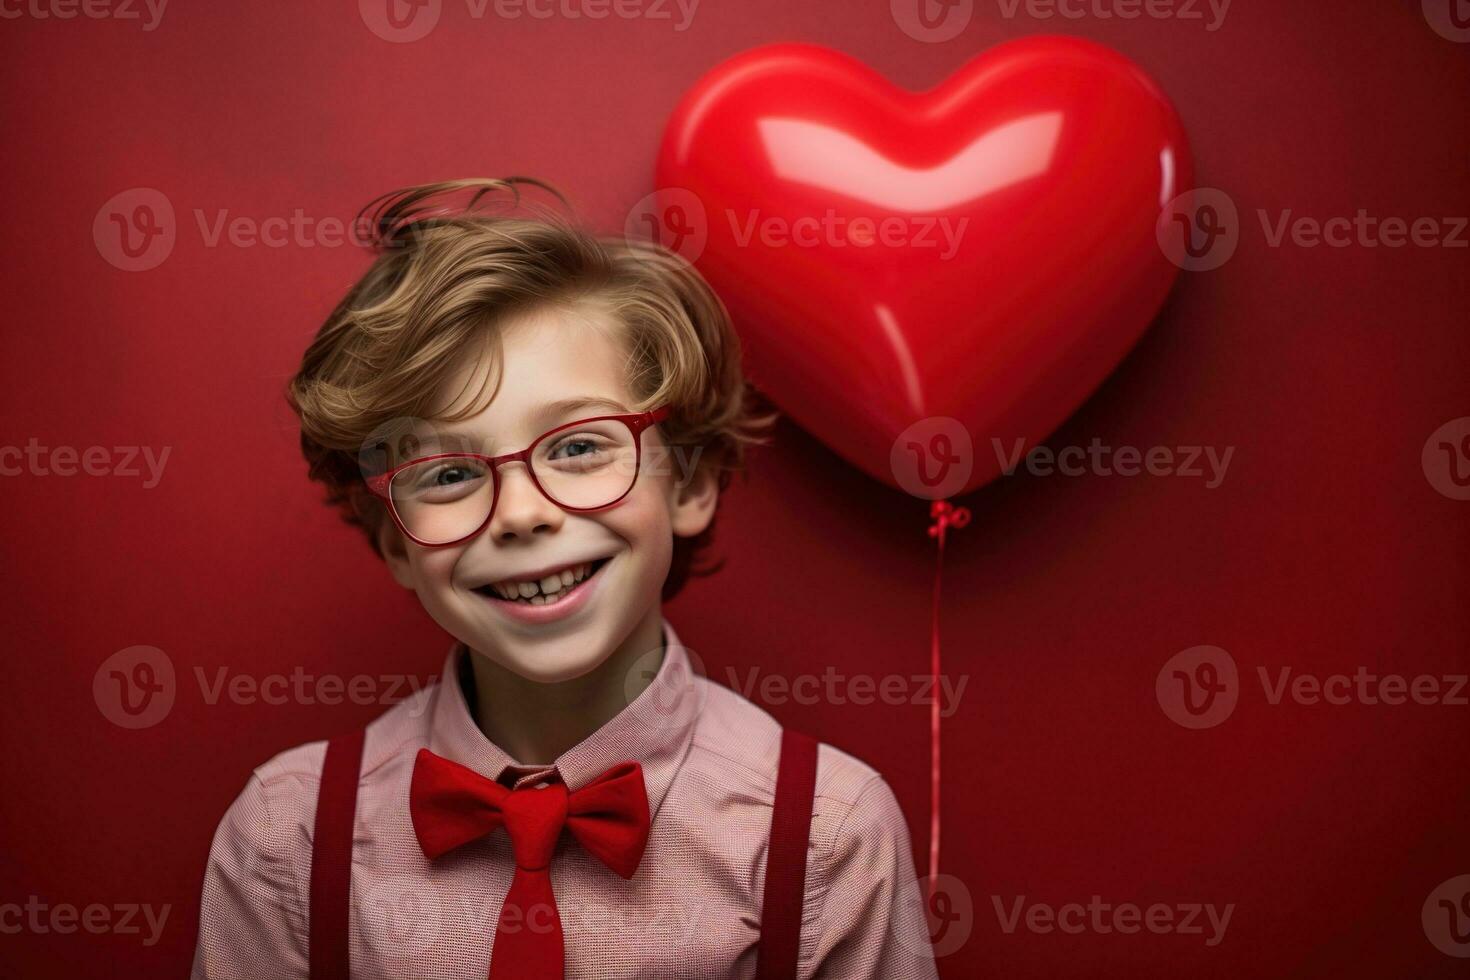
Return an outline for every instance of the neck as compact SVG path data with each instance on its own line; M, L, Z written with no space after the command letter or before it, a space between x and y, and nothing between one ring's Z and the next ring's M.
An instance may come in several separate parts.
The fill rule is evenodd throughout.
M663 662L662 614L658 605L603 662L587 674L558 683L541 683L524 677L473 651L470 657L475 689L474 715L477 725L487 738L522 765L549 765L617 715L650 684ZM629 675L635 662L653 648L661 651L658 662L629 682Z

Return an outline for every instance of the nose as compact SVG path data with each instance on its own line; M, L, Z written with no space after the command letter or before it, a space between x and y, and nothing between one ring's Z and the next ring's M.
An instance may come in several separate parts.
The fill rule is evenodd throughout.
M556 530L564 522L565 513L538 489L523 462L511 461L501 465L498 471L499 479L498 499L487 532L495 541L506 541Z

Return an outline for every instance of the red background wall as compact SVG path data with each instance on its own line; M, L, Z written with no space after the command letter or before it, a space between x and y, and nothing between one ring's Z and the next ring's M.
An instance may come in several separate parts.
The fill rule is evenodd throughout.
M1469 870L1466 706L1270 704L1255 672L1448 674L1466 672L1468 504L1436 492L1420 463L1421 447L1442 423L1468 414L1465 250L1268 246L1256 215L1443 217L1468 214L1470 48L1434 33L1417 3L1235 3L1218 31L1182 19L1038 19L981 2L957 39L923 44L898 30L887 3L703 2L685 32L660 19L475 19L455 0L426 39L391 45L367 30L355 4L171 3L155 31L121 20L12 18L0 25L5 144L2 444L172 447L160 484L120 477L5 476L0 736L0 902L172 906L159 944L115 933L0 933L0 973L23 976L179 976L191 958L200 881L213 827L254 766L283 748L368 721L381 707L205 703L193 673L433 673L447 641L307 485L280 390L312 332L367 260L352 247L205 247L192 215L349 217L374 194L427 179L531 173L565 188L587 218L610 231L648 190L661 126L682 90L717 61L760 42L803 39L852 52L904 86L928 87L982 48L1026 33L1071 32L1109 44L1143 64L1174 99L1190 133L1201 183L1228 191L1243 215L1239 252L1219 271L1185 275L1142 344L1050 444L1236 447L1226 481L1213 491L1187 478L1014 476L970 497L975 521L953 538L946 569L945 665L970 680L960 711L946 721L945 866L973 895L973 935L941 964L944 976L1447 976L1464 967L1427 941L1419 910L1436 885ZM734 668L882 675L925 671L932 550L923 503L866 480L788 423L724 504L721 575L693 586L665 611L718 679ZM771 712L866 759L887 775L908 812L921 868L927 815L926 707L769 704ZM1004 932L992 902L1085 903L1095 894L1112 903L1235 903L1225 941L1210 949L1200 936ZM1222 726L1195 732L1172 723L1155 699L1154 680L1171 655L1202 643L1226 648L1241 668L1240 706ZM157 269L126 273L103 261L91 229L104 201L136 186L164 192L178 214L176 247ZM110 723L93 694L93 676L112 653L140 643L164 650L178 673L178 699L164 721L136 731Z

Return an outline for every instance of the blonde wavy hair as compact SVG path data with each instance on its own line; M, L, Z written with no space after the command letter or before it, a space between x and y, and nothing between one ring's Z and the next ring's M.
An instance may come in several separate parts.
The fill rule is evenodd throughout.
M490 356L491 376L502 370L494 333L504 317L539 305L599 301L621 327L628 356L628 384L638 412L666 403L672 411L661 427L670 445L694 451L698 468L714 467L721 492L743 468L746 447L770 441L767 433L776 418L750 389L742 376L740 345L724 306L698 272L681 257L655 244L592 235L569 218L567 202L553 187L530 177L446 181L401 189L373 199L357 216L376 259L326 319L308 348L285 394L301 425L300 441L311 479L326 486L326 502L363 533L379 558L378 531L389 516L380 499L365 491L363 452L377 431L397 418L430 418L440 389L469 359ZM699 561L713 537L714 521L698 538L675 538L672 567L662 594L668 600L682 588L689 576L714 572ZM454 422L478 413L492 398L498 383L487 385L462 409L437 420ZM547 192L563 206L561 210L522 200L526 186ZM467 192L469 202L455 207L450 200Z

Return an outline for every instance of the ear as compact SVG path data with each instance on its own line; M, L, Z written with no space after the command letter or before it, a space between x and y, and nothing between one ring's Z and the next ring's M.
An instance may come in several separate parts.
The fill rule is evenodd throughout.
M718 501L719 491L717 472L715 466L697 466L688 480L674 485L671 514L673 534L682 537L695 537L707 529L713 519Z
M377 543L384 560L395 580L399 585L411 591L415 590L411 564L408 557L406 540L390 517L383 515L378 522L375 534Z

